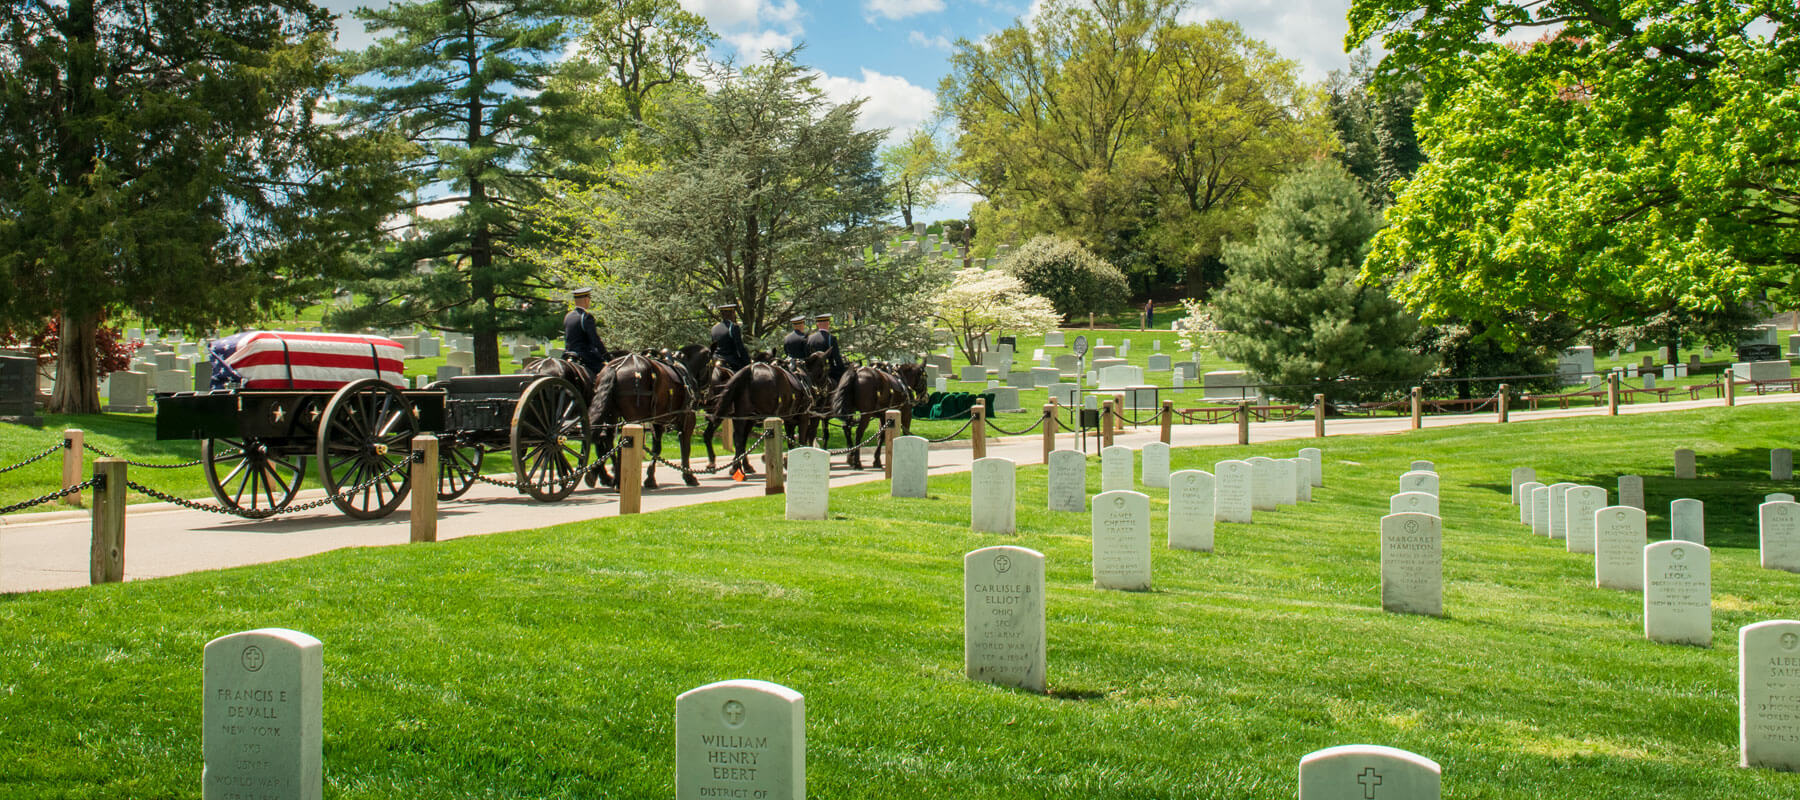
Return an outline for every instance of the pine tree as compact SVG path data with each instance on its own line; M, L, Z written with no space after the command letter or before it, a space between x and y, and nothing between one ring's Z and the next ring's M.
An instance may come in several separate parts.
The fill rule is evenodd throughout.
M354 125L396 133L407 141L402 168L411 182L411 199L401 205L412 230L371 257L367 277L355 287L365 301L333 313L331 322L347 326L414 324L473 334L476 371L499 373L499 335L504 332L552 333L561 315L554 288L514 256L514 247L528 231L528 207L541 196L542 171L534 167L546 114L569 103L566 94L545 91L567 38L555 0L417 0L356 12L371 32L386 35L351 60L361 75L341 109Z
M1365 399L1396 391L1423 375L1431 364L1412 347L1418 324L1381 286L1361 283L1357 277L1370 239L1380 224L1356 180L1334 162L1318 162L1290 176L1275 192L1258 218L1255 238L1225 248L1228 275L1225 287L1215 301L1219 353L1244 363L1261 381L1278 386L1270 394L1303 401L1320 392L1332 401Z

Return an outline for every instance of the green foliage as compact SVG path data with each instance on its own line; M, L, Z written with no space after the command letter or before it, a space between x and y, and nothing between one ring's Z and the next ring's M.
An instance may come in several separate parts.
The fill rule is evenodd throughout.
M1753 498L1781 488L1767 480L1767 448L1791 445L1787 404L1623 417L1461 426L1400 435L1331 437L1318 501L1257 515L1256 525L1219 525L1215 554L1155 549L1155 592L1111 592L1092 587L1089 515L1046 511L1044 467L1019 466L1017 537L971 535L968 474L932 475L930 499L892 499L884 482L832 487L829 521L784 522L780 496L593 519L536 531L464 537L429 545L347 548L304 559L71 590L8 595L0 610L8 657L0 660L7 792L20 798L198 797L203 646L215 636L272 625L304 631L325 642L326 796L337 800L674 797L674 696L725 677L762 677L805 694L808 797L1098 800L1294 797L1295 765L1308 751L1348 742L1377 742L1424 754L1444 765L1445 797L1493 800L1741 800L1794 797L1800 775L1737 767L1737 628L1792 613L1800 598L1793 575L1758 566ZM1507 500L1508 469L1526 462L1548 477L1610 487L1620 474L1644 474L1652 537L1666 537L1668 501L1689 496L1705 501L1715 600L1712 648L1657 645L1642 637L1642 595L1594 588L1592 559L1525 530ZM962 553L1002 540L1046 554L1050 695L1002 689L963 678ZM1397 474L1414 458L1431 457L1443 475L1445 619L1382 613L1376 528ZM1174 451L1173 467L1210 469L1223 458L1292 456L1300 441ZM1697 448L1702 480L1664 478L1673 447ZM1166 491L1150 488L1153 532L1167 524Z
M53 410L97 411L95 337L100 318L130 314L159 327L199 331L250 321L277 305L319 291L345 267L345 251L367 240L382 209L377 199L394 187L369 140L334 131L312 119L320 99L337 81L329 59L332 16L307 0L166 0L151 5L104 0L56 3L7 0L0 15L0 270L0 326L35 328L58 317L65 333Z
M791 315L827 312L869 318L865 331L848 319L841 331L845 344L878 353L918 349L929 331L917 304L944 276L915 256L858 258L881 234L881 220L891 211L876 155L882 132L855 129L861 103L831 105L815 85L815 74L786 54L748 69L709 65L709 91L675 98L643 129L643 141L658 157L655 165L619 164L595 187L565 186L554 202L544 203L552 244L532 249L527 256L548 271L597 285L597 318L609 337L636 346L676 346L704 339L714 303L736 302L747 339L785 331Z
M365 275L354 288L369 301L333 312L327 320L338 326L420 324L475 334L475 369L486 374L499 371L498 333L517 330L545 336L560 328L561 304L552 300L558 289L512 253L528 232L530 203L541 196L541 176L533 167L546 114L569 106L566 94L545 91L567 39L558 0L417 0L356 12L371 32L384 35L365 51L348 58L359 74L340 110L351 124L406 140L394 153L409 184L410 198L399 203L407 233L370 256Z
M1119 270L1077 242L1060 236L1042 235L1035 237L1010 255L1001 267L1019 278L1028 292L1048 299L1065 321L1078 315L1106 311L1124 305L1129 289L1126 278Z
M1370 239L1380 224L1357 182L1334 162L1318 162L1292 175L1277 190L1258 218L1256 236L1250 241L1228 245L1224 256L1229 266L1226 286L1214 299L1220 353L1243 362L1260 380L1280 386L1271 393L1290 399L1309 400L1317 392L1332 400L1362 400L1392 393L1422 376L1431 363L1412 349L1417 323L1380 285L1363 282L1357 277Z
M889 184L891 201L900 212L903 225L909 230L913 227L915 211L935 204L943 189L944 163L945 157L929 130L919 130L914 132L901 142L883 149L881 155L884 177Z
M653 161L656 155L643 145L640 130L645 121L656 116L668 96L694 92L698 86L688 69L717 38L700 15L686 11L674 0L584 0L577 9L586 15L571 22L577 30L575 51L548 81L549 91L565 96L568 103L545 114L542 138L551 145L537 160L559 167L559 174L582 181L613 164L634 160Z
M1800 284L1800 138L1800 92L1791 77L1800 66L1800 17L1790 2L1721 3L1656 0L1620 5L1570 1L1454 3L1424 12L1406 0L1357 0L1352 9L1350 46L1381 39L1384 74L1419 79L1427 98L1418 133L1430 160L1403 188L1366 266L1373 277L1397 276L1396 294L1429 323L1450 320L1485 324L1487 335L1509 346L1525 338L1521 326L1559 317L1590 333L1646 325L1664 327L1671 341L1731 326L1730 314L1765 297L1790 305ZM1538 28L1555 31L1528 45L1497 44Z
M1414 115L1423 98L1422 87L1415 81L1394 81L1375 85L1367 51L1360 51L1353 57L1349 73L1334 72L1329 83L1326 108L1342 148L1336 155L1340 163L1367 187L1372 200L1381 208L1392 203L1394 183L1412 177L1424 159L1414 127Z
M1278 176L1332 145L1316 91L1300 82L1295 65L1225 21L1178 24L1179 3L1168 0L1051 0L1034 15L978 42L960 41L939 91L941 106L956 117L959 132L956 177L987 198L976 210L976 220L990 241L1022 241L1039 232L1072 235L1129 275L1182 275L1194 290L1225 237L1244 228Z

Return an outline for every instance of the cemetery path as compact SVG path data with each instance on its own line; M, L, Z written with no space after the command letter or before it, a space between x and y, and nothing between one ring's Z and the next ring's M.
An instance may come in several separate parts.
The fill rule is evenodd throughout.
M347 547L405 544L409 539L409 518L405 507L383 520L351 520L330 507L269 520L247 520L182 509L163 503L130 506L126 534L125 577L130 581L290 559ZM87 586L91 528L86 511L67 511L0 517L0 593L72 588ZM615 493L581 489L560 503L539 503L499 487L479 484L460 500L440 504L439 540L550 526L617 514ZM703 477L699 487L680 486L679 476L664 468L659 476L666 488L643 493L643 512L763 495L761 477L740 484L721 476ZM1235 424L1175 426L1172 444L1182 447L1236 443ZM1041 463L1042 436L1032 435L989 440L988 455L1011 458L1023 465ZM1406 432L1411 425L1408 417L1327 421L1331 436ZM965 441L933 445L931 474L967 472L973 459L969 443ZM1252 426L1251 442L1312 439L1313 421L1258 423ZM1723 406L1724 400L1701 400L1622 406L1622 416ZM1512 411L1514 424L1542 419L1606 415L1605 407ZM848 471L834 458L831 481L837 487L883 479L881 470ZM1422 425L1431 428L1494 423L1494 414L1425 417ZM1114 442L1136 449L1157 439L1158 428L1152 424L1117 434ZM1800 402L1800 394L1738 398L1741 405ZM1074 434L1059 434L1058 447L1078 447ZM322 497L322 490L303 492L296 502ZM1088 452L1097 452L1097 443L1090 439Z

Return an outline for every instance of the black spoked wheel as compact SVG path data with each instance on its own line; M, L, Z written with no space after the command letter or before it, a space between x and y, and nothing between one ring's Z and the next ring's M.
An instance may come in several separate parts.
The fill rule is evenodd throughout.
M378 379L363 379L343 387L332 397L319 423L317 446L321 481L333 498L334 504L347 515L361 519L376 519L391 513L405 498L410 487L410 470L404 468L386 475L396 464L409 460L413 437L417 432L417 422L410 404L396 388ZM362 487L342 497L339 492L356 487Z
M201 457L208 485L214 497L222 506L243 517L264 518L273 515L289 505L301 487L305 473L305 457L272 453L264 444L253 438L244 440L208 439L201 441Z
M515 409L511 433L511 450L516 481L527 494L540 501L555 501L565 498L575 489L578 474L587 464L589 445L589 426L586 403L573 385L562 378L544 377L530 384L520 398Z
M440 436L439 471L437 494L439 501L450 501L462 496L473 486L480 472L485 450L478 444L461 445L454 436Z

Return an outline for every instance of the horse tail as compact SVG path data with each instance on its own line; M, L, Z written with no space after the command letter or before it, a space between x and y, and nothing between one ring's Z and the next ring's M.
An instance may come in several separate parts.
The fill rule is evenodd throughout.
M618 368L611 363L602 368L596 381L593 396L589 409L589 416L591 424L598 426L611 416L611 408L614 398Z
M722 418L729 415L730 407L738 396L748 391L754 379L754 365L734 372L717 393L715 406L707 411L709 415Z
M855 388L860 368L853 368L846 369L832 393L832 415L839 417L847 416L855 412Z

